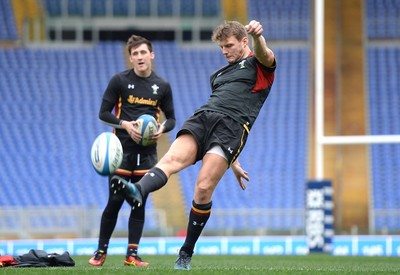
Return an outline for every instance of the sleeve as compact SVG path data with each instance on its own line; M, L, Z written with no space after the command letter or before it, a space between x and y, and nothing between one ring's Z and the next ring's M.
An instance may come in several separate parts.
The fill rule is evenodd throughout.
M118 75L114 75L111 79L103 95L102 101L99 112L99 120L106 124L116 128L121 128L120 125L121 120L115 116L112 112L114 107L118 103L120 95L119 90L119 79Z
M119 102L118 101L120 97L120 78L118 74L116 74L111 78L105 91L103 95L103 99L115 104Z
M169 83L167 83L167 85L165 95L162 100L161 106L160 106L162 111L163 111L167 119L175 119L175 114L173 100L173 96L171 87Z
M163 124L164 126L164 133L171 131L175 126L176 122L174 107L172 90L170 85L167 81L166 92L166 93L162 101L161 108L165 115L166 119Z
M116 117L112 112L112 110L115 105L115 104L103 99L100 109L99 114L99 120L106 124L116 128L121 128L119 127L122 120Z

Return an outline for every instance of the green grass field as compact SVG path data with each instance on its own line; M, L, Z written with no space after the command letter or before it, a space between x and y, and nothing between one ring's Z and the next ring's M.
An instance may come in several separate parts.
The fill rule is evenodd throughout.
M192 258L192 269L189 271L183 271L173 270L173 266L176 256L163 255L161 256L155 256L143 255L142 259L151 263L150 267L127 267L123 266L123 256L108 256L105 264L101 267L92 267L87 262L90 256L72 256L76 263L75 267L49 268L5 268L0 271L3 274L111 274L165 274L176 273L203 274L209 275L214 274L241 274L245 275L250 274L400 274L400 258L396 257L344 257L325 255L289 256L209 256L199 255Z

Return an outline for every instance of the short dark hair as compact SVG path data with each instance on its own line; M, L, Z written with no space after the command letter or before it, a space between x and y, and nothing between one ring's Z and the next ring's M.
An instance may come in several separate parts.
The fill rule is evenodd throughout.
M247 32L245 28L240 22L236 21L225 21L225 22L216 27L213 32L212 37L212 41L214 42L218 42L226 39L231 36L234 36L237 40L241 40L245 37L247 36Z
M154 52L153 51L152 43L147 39L141 36L136 35L132 35L128 40L126 45L128 52L128 54L131 54L131 49L139 46L142 44L146 44L150 52Z

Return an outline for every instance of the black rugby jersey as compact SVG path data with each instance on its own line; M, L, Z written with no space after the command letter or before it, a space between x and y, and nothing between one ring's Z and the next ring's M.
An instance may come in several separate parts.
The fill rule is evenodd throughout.
M207 110L219 112L227 115L242 124L246 128L250 129L254 123L269 93L274 80L274 73L276 66L274 62L274 67L270 68L266 67L260 63L252 53L247 58L235 63L226 65L212 74L210 80L212 92L206 104L199 108L195 113L198 113Z
M110 112L114 106L115 116L120 119L128 121L136 120L140 115L149 114L156 118L158 122L160 119L161 111L163 111L167 119L175 119L172 91L169 83L154 72L147 78L143 78L136 75L132 69L128 69L113 76L110 81L103 95L103 104L110 103ZM115 133L119 138L124 148L135 148L142 151L146 151L156 147L156 144L144 147L140 146L135 143L124 129L115 129ZM106 121L110 123L118 124L118 121Z

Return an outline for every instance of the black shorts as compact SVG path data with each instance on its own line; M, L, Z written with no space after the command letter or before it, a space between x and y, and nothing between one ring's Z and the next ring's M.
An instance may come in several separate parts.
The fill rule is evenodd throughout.
M236 160L241 152L246 142L248 135L248 130L242 125L236 121L225 115L217 112L207 111L203 111L192 116L187 119L180 130L177 134L177 137L186 133L190 133L197 141L199 148L196 158L196 162L202 159L207 152L215 145L219 145L224 152L230 164Z
M142 176L146 173L153 167L155 166L158 160L157 150L153 150L155 151L151 153L128 152L124 152L122 162L119 168L116 172L116 174L128 177L138 176Z

